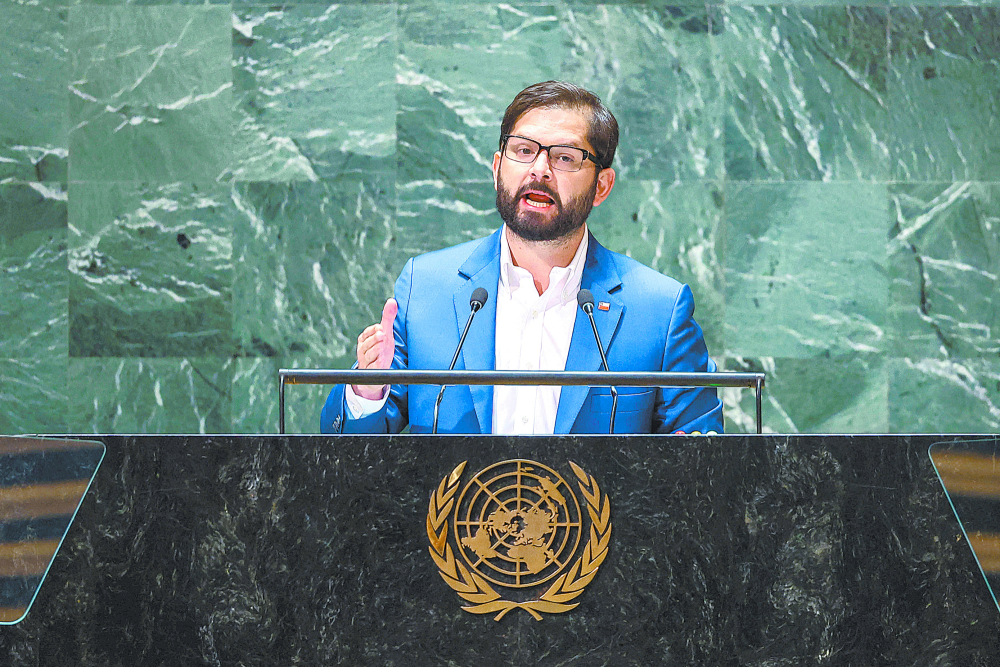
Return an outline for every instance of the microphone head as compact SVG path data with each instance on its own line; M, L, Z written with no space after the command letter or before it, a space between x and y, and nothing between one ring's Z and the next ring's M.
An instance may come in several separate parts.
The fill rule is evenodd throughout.
M477 287L473 292L470 299L470 307L474 310L480 309L488 300L488 291L482 287Z
M593 309L594 299L592 292L588 289L584 288L579 291L577 298L579 306L583 308L585 312L588 312L588 306L591 311Z

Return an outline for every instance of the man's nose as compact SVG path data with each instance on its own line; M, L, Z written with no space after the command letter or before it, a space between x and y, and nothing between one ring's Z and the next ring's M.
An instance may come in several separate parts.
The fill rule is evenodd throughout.
M551 180L553 176L550 160L550 155L546 149L540 149L531 167L530 172L535 180Z

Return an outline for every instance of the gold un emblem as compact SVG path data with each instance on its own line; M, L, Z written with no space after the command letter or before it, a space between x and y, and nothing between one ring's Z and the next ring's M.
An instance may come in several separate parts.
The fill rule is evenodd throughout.
M496 621L514 609L522 609L540 621L543 613L562 613L577 607L576 599L595 576L608 551L611 533L610 504L593 478L573 462L569 462L587 506L584 515L573 489L556 470L534 461L518 459L496 463L477 473L458 494L465 461L456 467L431 496L426 526L431 554L444 581L469 604L461 608L473 614L496 613ZM455 547L449 539L450 526Z

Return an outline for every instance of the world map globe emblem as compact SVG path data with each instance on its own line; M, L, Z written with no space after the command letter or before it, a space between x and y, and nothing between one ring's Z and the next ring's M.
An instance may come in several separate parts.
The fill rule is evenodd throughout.
M580 506L571 488L558 472L540 463L518 459L495 464L484 469L472 478L462 491L455 509L454 532L459 551L467 564L484 579L507 588L528 588L544 583L559 574L570 562L577 550L583 533Z

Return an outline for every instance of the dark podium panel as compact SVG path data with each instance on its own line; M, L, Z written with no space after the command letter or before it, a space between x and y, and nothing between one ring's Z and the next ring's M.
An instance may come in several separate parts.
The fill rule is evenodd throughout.
M107 455L27 619L0 629L0 661L10 665L637 665L1000 665L1000 616L926 453L931 443L963 440L952 436L730 436L705 437L215 436L106 436ZM430 498L459 463L466 462L463 480L497 462L524 458L550 467L576 486L571 460L595 479L610 506L613 528L606 558L570 612L542 614L542 621L516 608L499 620L461 610L466 602L444 581L431 554L427 525Z

